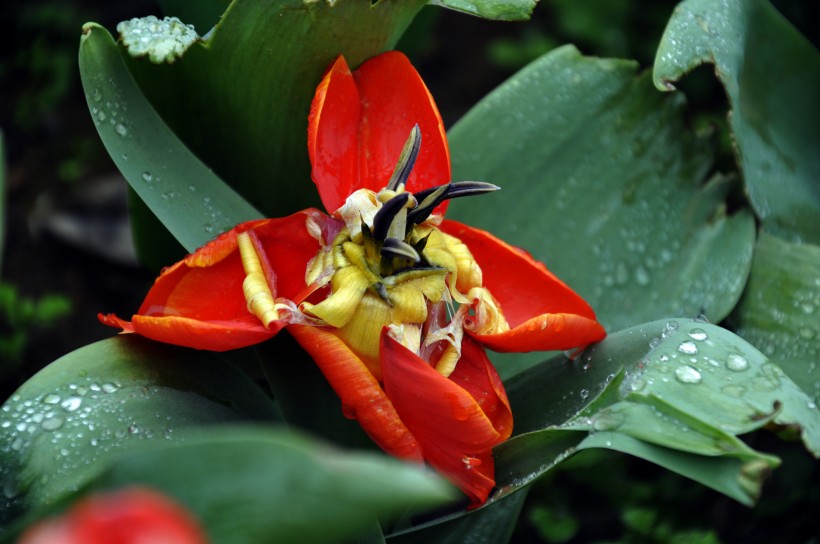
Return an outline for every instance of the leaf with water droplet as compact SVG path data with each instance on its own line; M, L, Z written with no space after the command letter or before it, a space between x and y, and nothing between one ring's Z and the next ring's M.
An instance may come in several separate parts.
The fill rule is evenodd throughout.
M0 497L0 527L24 511L52 502L81 486L104 468L119 453L137 448L150 448L152 443L166 441L166 430L238 420L275 419L275 410L265 395L237 369L214 354L158 344L135 336L111 338L72 352L51 364L30 379L4 404L0 413L0 488L15 489L14 497ZM49 478L44 484L41 475Z

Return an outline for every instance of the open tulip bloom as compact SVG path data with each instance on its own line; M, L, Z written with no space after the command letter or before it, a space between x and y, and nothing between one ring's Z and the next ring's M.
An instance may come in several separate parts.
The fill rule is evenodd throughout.
M99 316L104 323L163 342L215 351L235 349L262 342L285 328L315 361L340 398L345 416L355 419L383 450L403 460L428 463L464 491L475 507L484 503L495 484L492 448L510 436L514 422L503 384L484 350L515 352L580 348L601 339L606 334L588 304L525 251L509 245L486 232L443 218L449 199L490 193L498 188L483 182L451 182L448 145L440 115L420 76L402 54L390 51L366 62L353 73L340 56L318 85L310 112L308 138L312 175L327 214L311 208L286 217L241 223L162 272L130 323L111 314Z

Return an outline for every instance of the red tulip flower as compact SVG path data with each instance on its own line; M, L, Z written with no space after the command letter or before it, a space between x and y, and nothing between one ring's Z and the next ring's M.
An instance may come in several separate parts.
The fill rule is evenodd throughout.
M129 488L124 490L89 496L81 500L59 518L48 520L33 526L22 535L17 544L146 544L153 543L176 544L207 544L208 538L190 513L160 493L144 488Z
M370 59L352 74L342 56L330 68L317 89L310 112L308 138L312 175L328 215L312 208L284 218L254 221L238 225L163 272L130 323L111 315L99 317L105 323L164 342L210 350L228 350L261 342L285 328L311 356L341 399L345 416L356 419L380 447L397 458L428 463L461 488L476 506L484 503L494 485L492 448L511 436L512 414L501 380L485 353L485 346L497 351L563 350L581 347L601 339L606 334L587 303L527 253L483 231L443 218L449 199L493 192L497 187L481 182L451 182L448 145L440 115L420 76L401 53L391 52Z

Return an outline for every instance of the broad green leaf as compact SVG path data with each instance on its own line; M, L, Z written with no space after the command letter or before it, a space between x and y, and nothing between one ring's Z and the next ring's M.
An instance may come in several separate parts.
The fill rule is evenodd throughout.
M720 327L692 320L669 320L650 323L612 334L574 361L561 358L552 359L509 380L506 386L516 420L515 437L496 448L496 471L501 497L527 485L575 452L587 447L608 447L614 436L620 437L614 449L629 452L694 479L749 505L757 496L767 471L780 463L776 458L751 449L736 437L771 424L799 430L806 446L815 456L820 455L820 415L805 393L749 343Z
M226 11L208 39L195 44L173 64L153 64L146 58L133 59L124 51L130 70L153 105L184 143L225 181L268 216L280 216L320 203L310 177L306 140L309 109L316 87L326 69L339 54L344 54L351 67L393 46L413 17L424 5L424 0L407 0L400 2L372 2L368 0L323 1L285 0L274 2L235 0ZM174 188L178 193L187 189L187 182Z
M79 58L81 76L89 107L101 139L113 160L134 190L159 218L165 226L190 253L220 232L232 228L236 223L262 217L259 213L223 182L185 147L148 102L127 69L110 34L102 27L89 23L84 26Z
M185 22L194 26L197 32L201 35L205 35L219 20L221 16L230 4L230 0L159 0L159 4L163 12L167 16L174 16Z
M463 510L457 513L443 516L429 522L410 528L401 529L389 534L386 540L391 544L458 544L469 542L505 543L509 541L515 528L527 494L525 491L513 495L489 501L479 509L468 511Z
M4 493L0 499L0 525L21 511L48 504L77 489L102 470L118 453L153 444L173 442L182 429L192 426L253 419L273 420L276 413L272 403L246 376L215 354L163 345L134 336L119 336L84 347L59 359L28 380L0 409L0 488Z
M455 179L478 179L502 186L500 192L467 202L453 202L450 217L488 230L509 242L527 249L587 300L609 331L669 315L705 315L714 322L723 319L739 300L751 263L755 230L752 215L744 210L728 216L724 200L734 181L718 174L706 179L712 165L712 139L691 134L685 125L683 97L657 94L647 74L639 76L634 62L583 57L572 47L562 47L535 61L487 96L449 132Z
M817 368L820 361L820 265L820 247L806 243L792 243L762 232L757 244L751 273L745 294L731 317L732 324L736 327L738 334L757 347L780 365L792 379L814 398L815 404L820 398L820 372Z
M92 485L92 490L123 487L134 484L145 485L164 491L189 509L204 525L213 542L245 544L274 542L335 543L372 529L375 519L393 519L410 506L435 506L452 500L456 491L435 474L415 465L401 462L381 454L346 453L301 435L268 429L248 427L224 427L187 432L184 443L171 444L156 450L123 456L100 475Z
M815 47L801 35L765 0L687 0L678 6L668 24L657 53L654 69L654 84L661 89L673 89L672 84L694 67L707 62L714 64L716 73L727 93L731 108L730 123L750 199L766 230L790 239L801 239L820 245L820 192L816 189L820 171L820 91L820 55Z
M514 21L519 20L528 20L531 16L533 10L539 0L429 0L429 4L440 6L487 19Z

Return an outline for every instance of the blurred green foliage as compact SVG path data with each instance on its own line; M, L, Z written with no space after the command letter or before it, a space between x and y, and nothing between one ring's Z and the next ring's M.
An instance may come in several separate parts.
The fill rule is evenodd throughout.
M32 330L36 328L40 329L53 327L72 310L69 299L59 294L46 294L37 299L20 294L18 288L6 282L0 282L0 362L0 378L11 371L21 362L22 355L30 340Z

